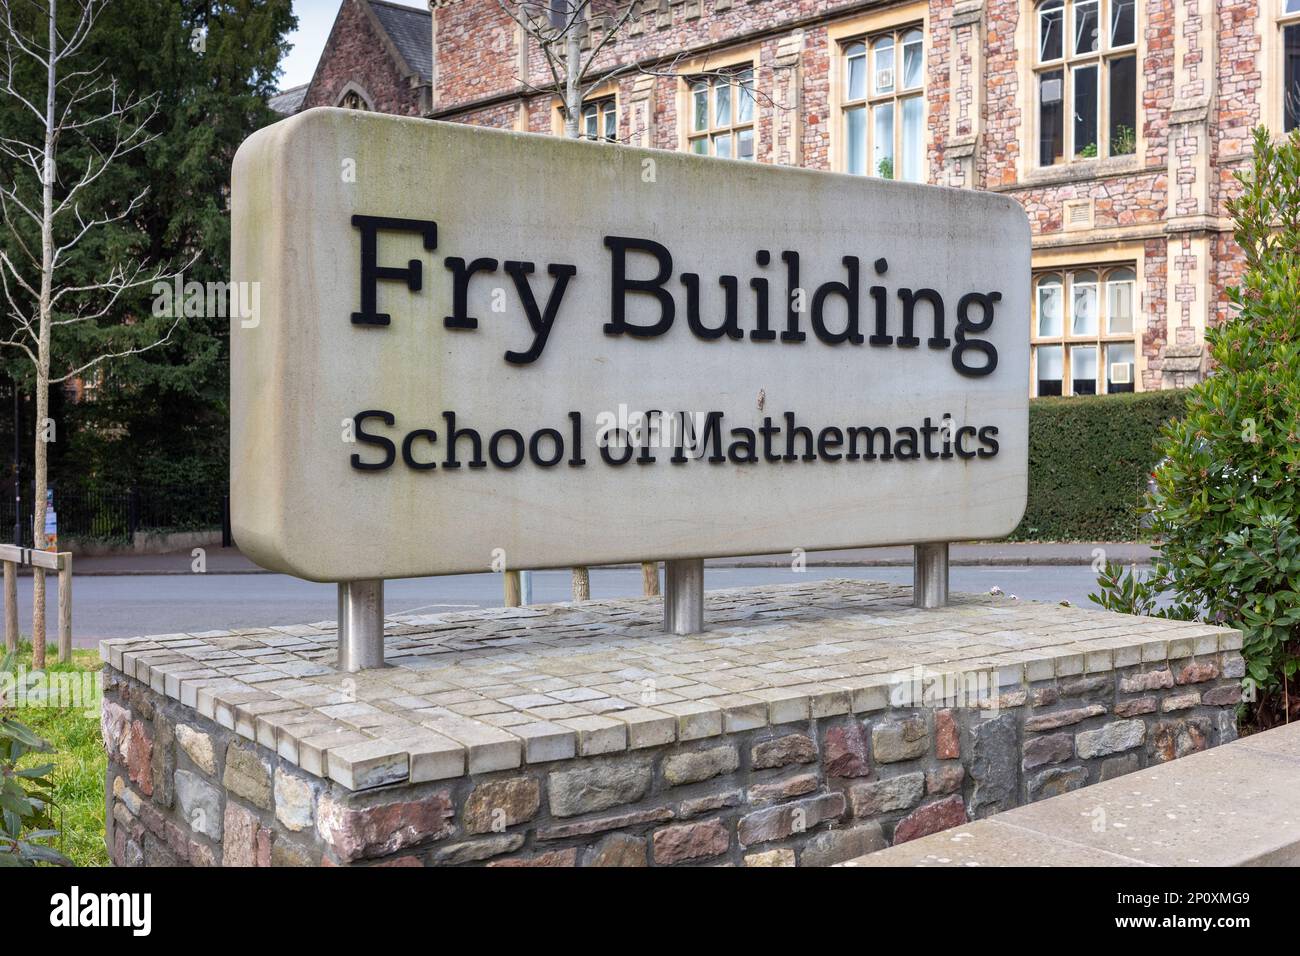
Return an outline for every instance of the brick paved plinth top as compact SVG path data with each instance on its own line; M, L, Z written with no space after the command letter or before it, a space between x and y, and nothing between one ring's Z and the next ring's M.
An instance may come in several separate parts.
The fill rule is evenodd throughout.
M387 784L445 779L567 758L639 749L814 718L878 710L893 705L941 702L959 675L984 675L991 695L978 706L993 706L1029 683L1240 648L1240 634L1229 629L980 595L954 595L950 607L930 611L912 608L910 588L867 582L838 580L707 593L706 633L685 637L662 634L662 605L658 599L605 601L429 615L389 615L386 641L387 668L352 674L335 671L335 622L108 640L100 645L105 663L284 757L304 770L355 791Z

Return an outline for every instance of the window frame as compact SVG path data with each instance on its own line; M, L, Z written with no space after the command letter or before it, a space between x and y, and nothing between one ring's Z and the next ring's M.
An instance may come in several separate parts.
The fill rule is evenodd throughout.
M759 114L757 89L758 71L753 61L739 60L730 65L716 69L696 71L683 77L685 92L684 104L683 150L694 155L758 162L759 156ZM700 86L706 87L707 115L704 128L696 128L696 95ZM723 123L717 121L718 91L724 78L727 82L728 120ZM752 156L745 158L737 155L738 134L746 131L751 132ZM749 120L741 120L739 107L743 93L747 87L752 107ZM717 139L723 136L729 137L729 155L717 157ZM706 152L697 152L695 146L698 141L708 144ZM750 78L747 85L738 80L747 74Z
M578 122L580 138L592 142L617 143L619 123L618 102L615 94L593 96L583 102ZM596 127L597 131L596 135L589 135L586 126L588 109L595 109ZM602 131L606 125L604 121L607 114L611 114L613 118L613 136L607 136ZM563 121L563 107L559 106L561 117Z
M858 36L839 40L840 79L842 94L839 99L837 120L844 143L842 171L849 174L924 183L929 181L926 136L927 103L926 98L927 58L925 25L923 21L903 21L898 24ZM905 105L912 101L918 102L921 110L919 152L920 178L909 180L901 175L905 141ZM892 176L882 177L875 159L876 137L876 109L887 105L892 107L892 151L890 155ZM853 146L849 132L849 113L863 112L863 132L864 172L857 172L850 168L850 157ZM892 86L886 91L876 91L878 71L876 65L877 47L887 39L892 45ZM918 85L909 87L902 86L907 46L920 43L920 73ZM863 94L855 98L850 81L851 63L860 56L863 62ZM914 33L920 40L910 39Z
M1032 169L1050 170L1081 162L1100 160L1126 160L1139 155L1142 148L1140 104L1143 77L1141 43L1143 20L1141 3L1136 0L1036 0L1029 5L1028 28L1030 32L1029 83L1033 122L1029 154ZM1129 152L1111 155L1111 109L1110 96L1112 63L1133 57L1134 110L1133 145ZM1056 72L1061 73L1062 157L1050 163L1043 163L1042 150L1043 116L1042 75ZM1076 74L1091 67L1096 67L1095 94L1095 154L1084 156L1075 141L1075 120ZM1077 52L1077 8L1087 6L1096 8L1097 36L1096 49ZM1059 10L1061 14L1060 56L1044 58L1041 40L1043 14L1049 10ZM1114 7L1120 2L1133 2L1133 39L1131 43L1112 44Z
M1132 392L1142 391L1139 375L1139 343L1141 331L1139 302L1140 274L1137 261L1112 261L1101 263L1084 262L1066 265L1055 265L1033 270L1030 300L1030 397L1040 397L1038 369L1039 355L1041 347L1061 346L1062 350L1062 388L1060 397L1075 397L1071 365L1072 347L1093 346L1097 351L1098 378L1093 395L1111 394L1106 348L1112 345L1125 345L1133 347ZM1095 287L1096 333L1078 334L1073 332L1074 318L1073 297L1076 276L1093 274ZM1044 280L1057 278L1061 284L1061 331L1059 335L1039 335L1040 290ZM1130 331L1112 332L1110 328L1111 282L1127 282L1131 284L1130 301ZM1115 279L1115 274L1129 272L1129 279Z
M1289 131L1287 125L1287 92L1285 84L1286 54L1286 33L1289 28L1300 31L1300 4L1292 0L1275 0L1275 16L1272 30L1277 47L1277 68L1273 75L1279 77L1279 86L1275 93L1277 104L1276 130L1284 136L1292 130L1300 128L1300 88L1296 95L1296 112L1297 122ZM1293 2L1297 9L1287 10Z

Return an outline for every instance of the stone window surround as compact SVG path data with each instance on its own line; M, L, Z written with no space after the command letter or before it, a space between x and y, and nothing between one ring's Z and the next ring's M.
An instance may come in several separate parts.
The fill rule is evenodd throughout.
M1145 391L1143 380L1148 367L1148 360L1142 347L1150 318L1146 305L1146 292L1145 247L1142 241L1097 244L1089 247L1072 246L1048 250L1034 250L1031 266L1034 283L1041 273L1086 270L1090 269L1100 271L1121 266L1133 269L1135 275L1133 306L1133 331L1131 336L1109 338L1102 335L1101 340L1127 343L1131 340L1135 344L1133 377L1135 393ZM1031 313L1029 317L1031 342L1037 345L1036 324L1036 295L1031 291ZM1032 396L1036 390L1035 356L1031 345L1030 389Z
M1019 183L1033 185L1093 178L1100 174L1111 172L1134 172L1146 167L1147 143L1143 105L1145 101L1147 51L1145 42L1147 23L1146 3L1140 1L1135 4L1135 42L1132 48L1137 59L1136 80L1136 149L1134 154L1113 157L1101 156L1094 159L1068 159L1063 163L1047 167L1038 165L1037 57L1038 29L1037 10L1042 0L1022 0L1015 48L1024 54L1017 57L1019 84L1017 104L1022 120L1020 127L1020 148L1017 163L1017 179Z
M880 176L879 170L871 166L876 145L874 111L885 104L893 108L891 161L894 175L889 178L907 180L903 173L905 145L904 111L906 102L916 100L921 104L922 114L919 127L921 137L918 143L923 178L918 181L925 182L931 177L924 174L928 165L924 138L925 120L925 40L920 24L910 23L899 27L864 36L841 45L841 57L846 63L850 58L845 51L857 46L863 47L864 95L843 105L835 122L847 125L847 114L854 109L863 111L864 151L870 155L863 157L868 164L866 175ZM877 44L886 39L891 40L894 60L893 83L888 92L880 93L874 91L876 71L875 61ZM921 34L922 73L919 84L914 87L903 87L906 40L916 34Z
M354 94L365 104L364 109L372 112L376 111L373 98L366 89L356 82L350 80L345 85L336 98L335 105L344 109L344 101L350 94Z
M1300 10L1286 12L1287 0L1262 0L1259 26L1261 41L1262 74L1266 81L1262 85L1261 121L1270 131L1279 136L1283 135L1284 121L1284 93L1281 79L1283 75L1284 59L1284 44L1283 33L1286 26L1300 26Z
M917 27L922 31L924 61L921 94L924 106L922 119L924 166L927 183L933 180L932 171L928 169L932 139L929 123L930 104L927 93L931 35L929 27L929 3L925 0L877 11L831 24L827 26L828 86L827 124L829 133L828 159L830 171L844 173L847 169L847 154L843 104L846 98L845 81L846 59L843 52L847 45L857 40L911 26ZM901 59L896 62L896 72L901 63Z
M584 107L603 101L612 100L616 119L616 142L626 142L623 128L623 105L620 101L619 84L615 79L601 84L587 95L583 102ZM557 136L564 136L564 115L562 99L557 96L551 96L551 132ZM579 116L579 127L582 131L582 117ZM603 143L603 138L596 140Z
M1133 272L1133 321L1136 326L1136 299L1138 290L1135 263L1126 261L1098 266L1088 265L1080 267L1048 270L1033 273L1034 293L1031 298L1031 393L1036 393L1038 384L1037 365L1040 347L1062 347L1062 397L1072 397L1071 348L1078 346L1098 348L1095 394L1109 394L1106 345L1128 345L1134 348L1133 387L1137 390L1136 360L1137 346L1133 333L1111 333L1108 328L1109 296L1108 285L1112 276L1121 269ZM1073 310L1070 304L1074 284L1082 273L1090 273L1095 277L1098 330L1091 335L1075 335L1071 328ZM1038 325L1038 290L1042 281L1050 277L1059 279L1063 303L1061 335L1040 336Z
M714 134L729 127L709 125L708 132L694 136L693 119L693 86L705 73L710 83L709 99L711 115L714 101L713 84L721 73L738 74L747 70L751 73L754 92L753 117L747 128L753 129L753 162L766 162L761 134L762 112L764 97L759 67L761 48L757 43L739 50L726 51L699 58L682 65L678 70L678 115L679 151L691 153L691 139L703 137L711 141ZM734 132L747 126L736 121L739 99L738 94L730 106L732 119L729 126ZM731 158L736 159L734 143ZM714 156L711 149L707 155Z

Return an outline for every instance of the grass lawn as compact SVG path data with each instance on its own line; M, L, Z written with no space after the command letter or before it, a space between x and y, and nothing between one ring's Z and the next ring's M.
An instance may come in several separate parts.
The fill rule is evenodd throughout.
M106 756L103 749L100 730L100 683L95 679L93 700L83 699L78 707L30 705L17 708L14 717L53 745L55 753L27 755L22 765L56 764L53 774L57 806L55 817L63 832L62 840L54 845L78 866L108 865L104 834ZM53 674L73 672L98 674L102 665L97 650L74 650L72 664L58 664L55 648L49 648L47 672ZM14 667L31 668L31 648L24 644L19 650Z

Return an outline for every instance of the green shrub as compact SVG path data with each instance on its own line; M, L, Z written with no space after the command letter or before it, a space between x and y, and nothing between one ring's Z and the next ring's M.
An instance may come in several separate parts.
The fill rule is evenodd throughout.
M52 749L49 744L13 717L12 709L6 704L6 698L21 677L13 667L14 655L10 652L0 663L0 867L31 866L40 863L69 864L67 858L43 842L60 835L51 812L54 786L51 776L55 764L19 767L24 758L31 753L49 753Z
M1031 399L1029 408L1029 498L1025 516L1012 536L1013 540L1132 540L1143 536L1138 510L1149 476L1160 457L1155 444L1164 423L1182 414L1185 391L1160 391L1156 392L1084 397Z
M1188 394L1185 417L1165 428L1154 490L1146 502L1155 534L1163 539L1149 576L1119 580L1113 567L1102 574L1097 602L1115 609L1150 613L1159 599L1165 606L1162 615L1226 624L1242 630L1250 690L1258 690L1256 722L1264 726L1290 718L1279 702L1290 697L1283 686L1297 671L1296 639L1300 634L1300 492L1296 483L1300 467L1300 240L1300 133L1276 145L1261 129L1256 132L1253 168L1239 179L1244 192L1228 205L1236 224L1235 236L1247 259L1241 286L1228 291L1237 313L1205 336L1217 370Z

